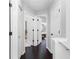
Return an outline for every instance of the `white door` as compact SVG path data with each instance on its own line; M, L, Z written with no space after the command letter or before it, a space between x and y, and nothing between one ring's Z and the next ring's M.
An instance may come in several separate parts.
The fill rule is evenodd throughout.
M12 30L11 42L10 41L11 45L11 53L10 51L11 55L11 59L18 59L18 0L11 0L12 7L11 8L11 17L10 15L11 19L10 18L11 22L11 32Z
M36 17L38 18L36 19L37 27L37 44L40 44L42 41L42 25L41 18Z

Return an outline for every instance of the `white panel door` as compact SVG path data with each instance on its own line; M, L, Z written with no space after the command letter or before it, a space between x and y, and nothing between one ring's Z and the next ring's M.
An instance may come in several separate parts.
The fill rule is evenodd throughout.
M40 18L37 18L37 42L39 45L42 41L42 34L41 36L42 32L41 34L42 28L42 23Z
M18 23L17 25L18 21L18 0L11 0L12 5L11 12L11 22L12 28L11 26L12 32L11 45L11 59L18 59L18 32L17 31L18 27Z

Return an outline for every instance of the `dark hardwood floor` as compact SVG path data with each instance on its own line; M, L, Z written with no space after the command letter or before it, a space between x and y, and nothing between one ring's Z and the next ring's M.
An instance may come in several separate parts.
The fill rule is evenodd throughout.
M34 46L30 47L26 47L26 53L23 55L22 55L20 59L52 59L52 55L46 48L46 43L44 39L41 44L35 47Z

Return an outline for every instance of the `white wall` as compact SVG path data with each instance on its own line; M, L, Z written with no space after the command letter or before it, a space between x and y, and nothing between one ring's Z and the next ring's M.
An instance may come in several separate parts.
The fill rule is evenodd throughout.
M19 10L18 17L18 24L17 22L18 26L18 54L20 59L21 55L23 55L25 52L25 45L24 47L25 36L24 23L24 13L22 9L21 11L19 7L19 9L18 12Z
M69 16L69 0L60 0L55 3L54 4L52 7L50 12L48 16L48 21L49 19L48 24L49 24L48 27L49 25L48 30L49 37L47 41L47 47L48 49L51 48L51 43L49 42L51 42L50 38L61 38L59 37L64 38L66 38L68 41L68 45L69 43L70 37L69 39L70 35L69 32L70 34L69 29L70 26L69 23L70 25L69 21L70 23ZM53 35L51 35L52 32ZM50 21L50 22L49 23L49 21Z
M61 6L60 2L58 0L57 2L53 4L52 8L50 9L48 13L47 26L47 35L48 33L47 37L48 37L46 42L47 44L47 48L51 48L51 43L49 42L51 42L50 38L56 37L60 37L59 36L58 32L60 28L60 16L59 9ZM51 36L51 34L52 34L52 35Z
M70 42L70 0L65 0L66 2L66 36L68 39L69 44Z
M50 18L52 19L50 20L51 24L50 26L51 26L50 30L51 28L50 32L51 30L50 35L52 33L54 34L50 37L59 37L68 38L68 40L70 35L69 32L70 23L69 16L69 0L60 0L57 2L52 6L50 14L52 16Z
M61 32L60 27L61 22L60 24L61 18L61 12L60 14L61 10L61 1L59 0L59 1L55 3L50 12L50 16L51 14L50 19L51 24L50 27L51 25L50 31L50 35L51 33L54 34L50 36L52 37L59 37L60 36L59 31L60 30ZM59 13L59 11L60 11L60 12Z

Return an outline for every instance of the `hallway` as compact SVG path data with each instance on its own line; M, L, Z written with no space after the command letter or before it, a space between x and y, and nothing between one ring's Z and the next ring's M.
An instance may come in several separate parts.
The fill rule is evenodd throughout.
M41 44L35 47L34 46L30 47L26 47L26 53L23 55L22 55L20 59L52 59L52 55L46 48L46 41L44 39Z

